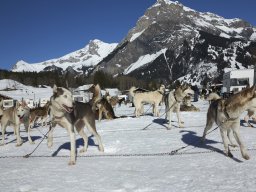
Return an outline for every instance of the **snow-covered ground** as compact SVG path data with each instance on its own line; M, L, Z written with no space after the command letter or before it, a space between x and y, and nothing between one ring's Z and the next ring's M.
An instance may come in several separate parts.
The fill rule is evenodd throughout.
M93 138L89 136L89 144L88 151L84 154L78 154L76 165L68 167L69 153L69 138L65 129L56 126L54 133L54 144L52 148L48 149L46 138L29 159L22 157L31 152L43 138L42 134L47 132L49 128L43 127L33 128L32 133L35 145L29 144L23 125L21 129L21 134L25 142L21 147L15 147L16 141L11 127L7 128L6 146L0 146L0 168L1 172L0 183L0 191L9 192L51 192L55 191L68 192L78 192L82 191L103 192L109 191L118 192L128 192L133 191L137 192L158 191L164 192L175 191L223 191L228 192L255 191L256 183L255 167L256 163L256 129L241 125L241 135L249 151L251 159L247 161L242 159L240 151L236 149L232 152L234 156L233 160L222 154L223 146L219 131L219 129L209 134L205 145L200 144L199 140L202 134L206 120L206 113L208 106L207 101L200 101L192 104L200 108L201 112L182 112L181 116L185 123L185 128L177 128L177 120L175 114L172 130L167 130L163 117L157 118L152 116L149 106L144 107L149 110L145 115L138 118L133 117L134 107L123 105L115 109L116 115L126 115L130 117L111 120L96 121L98 131L101 136L105 149L104 153L99 152ZM187 146L175 155L167 155L172 151ZM82 140L77 134L77 148L81 148ZM164 113L164 106L162 106L160 115Z

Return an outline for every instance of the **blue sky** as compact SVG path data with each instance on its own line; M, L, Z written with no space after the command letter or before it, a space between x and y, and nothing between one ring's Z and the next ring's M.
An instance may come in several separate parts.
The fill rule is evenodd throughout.
M134 27L138 18L144 14L145 10L156 2L156 0L0 0L0 69L10 69L19 60L23 60L30 63L39 62L59 57L83 47L92 39L99 39L107 43L120 42L126 35L129 30ZM180 0L180 2L186 6L202 12L212 12L227 18L242 18L256 26L256 0Z

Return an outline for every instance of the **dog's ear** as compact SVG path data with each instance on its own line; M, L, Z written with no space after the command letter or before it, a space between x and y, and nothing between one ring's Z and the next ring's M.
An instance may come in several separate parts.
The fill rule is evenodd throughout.
M252 87L253 92L255 92L256 90L256 85L255 83Z
M256 95L256 84L254 84L251 88L252 90L253 96L255 99Z
M15 106L15 108L17 108L21 105L19 101L16 101Z
M53 93L57 93L57 87L54 83L53 89Z
M21 104L23 108L24 107L25 109L25 107L29 107L28 106L25 100L23 99Z

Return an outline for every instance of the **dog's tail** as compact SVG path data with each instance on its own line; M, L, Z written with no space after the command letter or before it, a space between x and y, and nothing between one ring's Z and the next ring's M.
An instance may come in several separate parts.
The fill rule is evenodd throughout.
M132 86L129 90L129 94L133 97L135 96L135 92L134 92L137 88L133 86L133 88Z

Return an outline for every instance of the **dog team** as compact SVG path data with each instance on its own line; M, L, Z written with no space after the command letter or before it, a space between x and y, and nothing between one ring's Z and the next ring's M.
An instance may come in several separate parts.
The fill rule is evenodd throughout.
M30 134L31 129L39 118L46 126L46 120L49 116L50 122L50 126L48 134L48 147L53 146L53 132L54 128L57 124L67 130L70 138L70 156L69 165L74 165L76 161L76 142L75 129L83 139L84 145L80 152L86 152L88 145L88 138L84 131L84 126L97 139L99 151L103 152L104 150L100 135L97 133L95 121L96 117L101 120L103 116L108 119L113 119L117 118L114 113L113 107L110 103L118 103L118 101L110 101L107 96L102 97L99 85L94 85L89 89L93 94L92 99L87 103L78 102L73 100L72 93L68 89L54 85L52 95L49 102L44 107L40 107L30 110L24 102L16 102L15 106L5 109L3 106L3 100L0 101L0 112L2 135L2 145L5 145L5 135L6 127L10 125L14 128L14 132L17 142L16 146L21 146L23 142L20 136L20 125L23 124L27 132L29 142L33 144ZM224 146L224 152L228 157L233 157L229 149L229 144L234 147L237 146L232 142L231 133L239 146L243 158L247 160L249 157L245 146L240 136L240 115L245 111L249 111L245 119L249 126L248 118L253 116L256 109L256 87L252 86L245 89L240 92L233 95L226 99L221 99L217 94L213 93L209 94L206 100L211 101L207 113L207 120L202 139L204 141L208 131L211 129L214 123L218 124ZM177 113L178 127L184 127L183 123L180 118L180 112L181 106L184 101L190 103L190 96L195 93L188 84L185 83L178 86L173 90L168 93L165 92L165 86L161 85L157 91L139 92L135 87L131 87L129 92L132 97L135 108L135 116L138 117L143 114L144 108L144 104L152 104L153 116L159 116L159 106L163 101L165 104L165 118L169 120L168 129L172 128L171 122L172 118L172 113Z

